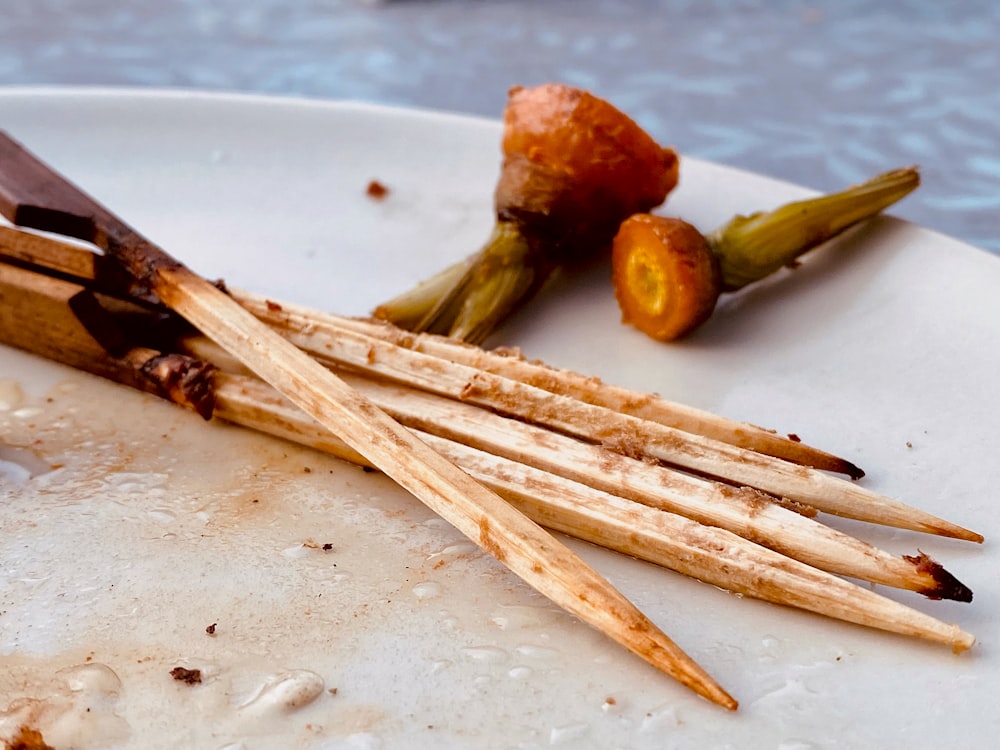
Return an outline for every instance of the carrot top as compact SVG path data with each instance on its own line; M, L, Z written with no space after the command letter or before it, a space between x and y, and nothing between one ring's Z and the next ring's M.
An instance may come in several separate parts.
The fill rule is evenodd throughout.
M582 90L562 84L547 84L531 88L513 87L504 113L503 164L495 195L496 217L522 225L524 234L579 254L606 249L620 223L632 213L648 211L661 204L677 183L679 163L676 151L659 146L637 123L604 100Z

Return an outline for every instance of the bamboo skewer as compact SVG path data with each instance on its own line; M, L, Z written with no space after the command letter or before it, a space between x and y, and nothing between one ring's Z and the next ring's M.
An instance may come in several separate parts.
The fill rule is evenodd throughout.
M922 555L897 557L792 512L747 489L733 489L661 467L656 467L519 422L505 419L463 403L432 397L425 393L359 380L351 382L402 423L454 439L588 484L740 534L821 569L885 585L917 591L929 597L971 600L971 592L940 566ZM78 256L90 254L77 248L39 243L39 238L14 231L0 232L0 249L25 262L42 262L65 273L92 279L94 262ZM319 333L314 341L305 323L296 323L297 339L311 351L328 351L328 343ZM250 303L247 307L262 317L287 314L284 302L262 304ZM186 343L196 356L218 361L217 351L206 352L200 338L189 338ZM299 317L324 319L324 315L299 313Z
M441 364L448 361L328 323L329 316L303 316L286 311L282 303L247 304L249 309L318 359L351 367L449 397L491 408L598 443L615 445L629 452L639 451L665 463L811 505L818 510L854 519L982 543L982 535L915 508L806 466L800 466L767 455L591 404L459 363Z
M862 472L851 463L750 426L737 424L646 395L600 384L579 375L510 357L486 352L436 336L408 334L378 322L347 319L235 290L230 291L241 305L320 361L355 368L449 397L492 408L602 444L613 444L688 470L804 503L825 512L871 522L982 543L981 534L818 470L745 447L748 443L795 460L858 475ZM0 249L9 246L14 257L48 266L86 279L101 276L91 261L76 256L85 251L34 237L20 242L9 233L0 233ZM694 429L705 423L711 438L673 425ZM623 405L622 413L602 404ZM477 369L476 363L485 363L487 370ZM513 379L523 374L527 382Z
M973 645L973 637L956 627L760 546L733 533L652 508L477 449L466 444L418 431L418 436L545 526L639 557L737 593L879 629L944 644L959 652ZM120 382L150 391L203 412L206 396L210 396L210 409L215 417L321 450L354 463L370 465L362 456L258 379L216 370L187 358L136 347L111 357L85 330L70 302L87 292L75 284L0 264L0 296L12 303L0 308L0 339ZM171 372L194 373L185 387L169 387ZM97 321L111 328L115 321Z
M876 583L912 590L931 597L971 601L971 592L946 571L925 562L921 557L898 557L820 523L748 488L734 488L651 464L556 433L487 412L473 406L391 384L345 375L346 379L403 424L531 467L709 525L720 527L820 569Z
M414 334L395 327L383 321L343 317L284 302L276 303L263 296L230 288L231 295L244 307L266 322L281 321L286 328L293 319L326 328L349 330L425 354L525 383L555 393L690 433L700 435L802 465L861 478L865 473L853 463L809 445L780 436L772 431L746 423L741 423L651 394L641 394L566 370L558 370L540 362L527 360L512 351L489 351L450 338L427 334ZM0 226L0 252L27 263L42 265L78 279L93 281L102 275L98 270L101 258L83 249L50 238L27 234L12 228Z
M229 290L241 305L263 320L286 327L308 321L308 326L351 331L391 343L397 346L512 380L620 413L806 466L847 475L855 479L863 478L864 472L850 461L752 424L738 422L652 394L639 393L567 370L555 368L538 361L527 360L516 350L486 350L452 338L426 333L411 333L381 320L343 317L285 302L276 303L263 296L240 290Z
M802 465L861 478L865 473L853 463L812 446L783 437L767 429L735 421L651 394L644 394L602 382L597 379L529 360L512 351L488 351L451 338L424 333L414 334L380 320L351 318L311 309L283 301L279 303L251 292L229 289L230 294L246 309L260 319L283 328L349 330L428 355L522 382L555 393L690 433L700 435ZM29 234L13 228L0 226L0 253L31 265L40 265L81 280L99 282L107 274L101 263L102 258L84 249L50 238ZM122 287L120 282L105 287Z
M375 382L347 374L343 376L356 389L407 426L493 453L573 480L705 523L726 529L823 570L889 586L916 591L932 598L971 600L972 593L945 570L922 555L898 557L802 516L750 489L730 487L646 463L463 403L383 382ZM232 371L239 370L238 360L221 360L219 350L201 337L187 337L183 343L189 353ZM98 328L109 329L112 325L106 322Z
M226 350L359 453L548 598L701 695L731 710L738 703L712 678L606 580L542 528L438 454L314 360L247 313L228 296L163 251L55 173L7 135L0 133L0 210L12 223L71 236L97 245L125 269L137 283Z
M929 597L971 601L972 592L939 565L922 555L898 557L822 524L799 512L804 508L788 507L750 488L735 488L644 461L460 402L397 384L344 372L343 377L405 426L595 488L705 524L722 528L825 571L898 588L915 591ZM224 370L235 371L233 363L219 359L218 351L198 338L187 338L180 344L190 355L213 362Z

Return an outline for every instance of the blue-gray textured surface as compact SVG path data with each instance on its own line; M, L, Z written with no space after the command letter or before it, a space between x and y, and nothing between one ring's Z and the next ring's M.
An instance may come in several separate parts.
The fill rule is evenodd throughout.
M687 153L797 182L821 190L835 189L896 165L921 164L925 184L894 213L1000 254L1000 4L995 0L741 0L404 0L369 2L353 0L0 0L0 85L64 84L178 87L330 98L347 98L499 116L509 84L560 80L592 89L630 113L660 139Z

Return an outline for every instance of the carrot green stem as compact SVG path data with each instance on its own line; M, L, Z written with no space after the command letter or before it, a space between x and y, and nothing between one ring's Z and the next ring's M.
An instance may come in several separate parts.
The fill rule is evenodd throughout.
M372 313L375 317L392 322L398 327L408 330L415 330L435 307L443 296L462 278L473 258L466 258L440 271L433 276L420 282L413 288L379 305Z
M724 291L734 291L763 278L789 264L805 252L831 239L851 226L880 212L913 191L920 183L919 171L914 167L890 171L841 192L787 204L773 211L756 213L749 216L737 216L706 237L720 262Z
M376 309L375 316L412 331L439 333L471 343L481 343L496 327L534 294L547 278L553 267L513 222L499 221L485 246L472 258L454 265Z

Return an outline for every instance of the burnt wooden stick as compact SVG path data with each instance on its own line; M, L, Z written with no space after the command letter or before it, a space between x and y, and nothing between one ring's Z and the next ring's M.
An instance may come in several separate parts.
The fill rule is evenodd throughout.
M529 518L446 459L359 394L338 377L248 313L222 291L178 261L53 170L10 137L0 131L0 212L15 224L73 237L95 244L129 273L143 295L152 295L189 322L321 424L545 596L705 698L731 710L737 708L736 700L592 567Z

